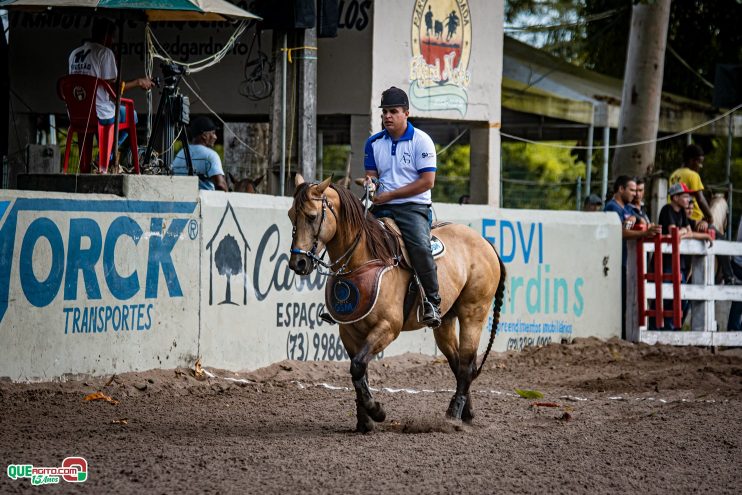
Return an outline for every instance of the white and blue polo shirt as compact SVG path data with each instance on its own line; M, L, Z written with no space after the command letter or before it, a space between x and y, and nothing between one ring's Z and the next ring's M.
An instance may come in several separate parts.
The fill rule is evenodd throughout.
M394 190L416 181L423 172L436 172L436 151L432 139L424 132L415 128L408 121L406 130L398 141L393 141L386 129L370 137L367 141L365 147L364 168L368 171L376 172L380 181L379 192ZM431 191L429 190L414 196L391 200L388 204L412 203L431 204Z

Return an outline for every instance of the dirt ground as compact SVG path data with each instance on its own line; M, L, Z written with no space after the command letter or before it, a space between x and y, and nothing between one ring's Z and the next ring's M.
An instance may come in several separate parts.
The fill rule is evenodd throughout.
M719 351L580 339L571 344L527 349L521 353L492 354L472 390L476 418L470 427L443 418L455 383L445 361L415 354L383 359L370 365L370 381L387 412L387 420L366 436L354 433L355 405L346 363L286 361L254 372L237 374L208 368L202 380L191 370L163 370L59 383L18 384L0 383L0 458L3 462L0 492L191 493L606 493L739 493L742 482L742 349ZM33 487L29 479L10 479L5 471L8 464L59 466L63 458L76 455L88 459L88 479L83 483ZM119 401L116 405L103 401L82 401L86 395L99 390ZM543 399L522 399L514 388L540 391ZM555 403L558 407L540 406L536 403Z

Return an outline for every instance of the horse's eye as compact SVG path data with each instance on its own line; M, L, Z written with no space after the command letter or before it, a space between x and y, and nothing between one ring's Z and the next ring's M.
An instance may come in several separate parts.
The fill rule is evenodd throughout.
M317 217L316 215L306 215L307 221L310 223L314 223Z

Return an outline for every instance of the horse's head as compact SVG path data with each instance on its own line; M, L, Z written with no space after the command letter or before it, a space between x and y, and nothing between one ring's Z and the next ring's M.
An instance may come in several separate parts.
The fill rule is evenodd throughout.
M311 184L306 183L301 175L297 174L295 180L296 190L293 204L288 213L293 226L291 254L289 262L289 267L299 275L307 275L313 270L327 243L334 237L337 227L336 204L332 203L339 198L331 198L327 195L337 196L330 187L331 178L327 178L324 182Z
M233 185L233 192L252 193L256 193L256 188L264 178L264 174L255 179L253 179L248 177L240 180L238 180L230 173L228 173L228 176Z

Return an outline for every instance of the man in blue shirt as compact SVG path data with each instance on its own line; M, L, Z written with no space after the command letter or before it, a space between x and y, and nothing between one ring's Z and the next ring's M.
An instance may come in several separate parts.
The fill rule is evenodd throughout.
M220 157L213 148L217 138L215 125L209 117L198 117L191 123L191 142L189 149L194 173L199 176L199 190L220 190L227 193L228 189ZM172 164L173 175L188 175L188 168L184 151L180 150Z
M649 224L647 230L632 230L634 223L637 221L631 204L636 195L636 182L634 178L627 176L619 176L614 183L613 192L613 197L605 204L604 212L615 212L621 221L622 225L622 257L621 282L622 304L622 338L626 338L625 320L626 306L626 289L627 251L626 241L631 239L634 240L646 237L651 237L657 234L661 234L661 227L654 224Z
M436 151L432 139L425 133L415 128L407 121L409 114L409 103L407 95L402 89L392 87L382 93L381 105L384 130L370 137L366 142L364 164L367 182L377 177L379 184L371 211L378 217L391 217L400 228L411 262L424 291L422 322L433 329L441 325L440 304L436 266L431 253L430 237L431 213L431 190L435 184L436 166Z

